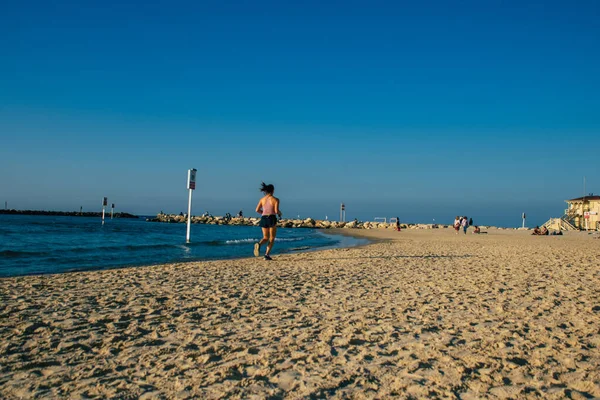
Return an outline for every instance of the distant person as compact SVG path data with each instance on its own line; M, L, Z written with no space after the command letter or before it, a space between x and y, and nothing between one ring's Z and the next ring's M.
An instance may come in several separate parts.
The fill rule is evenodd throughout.
M454 221L453 226L455 230L455 233L458 234L460 229L461 223L461 221L459 216L456 216L455 220Z
M533 231L532 235L540 235L541 233L539 226L536 226Z
M474 229L473 233L476 234L487 234L487 232L483 231L480 230L482 229L478 226L475 226Z
M469 226L472 226L473 224L473 220L471 217L469 220Z
M262 182L260 190L264 195L259 201L255 211L262 215L259 224L262 229L263 237L259 242L255 243L254 248L254 254L257 258L260 254L260 249L262 245L268 242L267 248L264 257L265 260L272 260L270 253L273 247L276 236L277 228L277 216L281 217L282 214L279 208L280 200L274 196L274 186L271 184L266 184Z
M396 217L396 229L397 231L401 231L401 227L400 224L399 219L400 218Z
M550 234L553 235L563 235L562 231L558 230L560 231L554 231Z
M462 218L461 225L463 229L465 235L467 232L468 226L469 226L467 217L466 216Z
M548 231L547 227L543 226L541 230L540 235L549 235L549 231Z
M238 214L239 219L240 218L243 218L243 212L241 209Z

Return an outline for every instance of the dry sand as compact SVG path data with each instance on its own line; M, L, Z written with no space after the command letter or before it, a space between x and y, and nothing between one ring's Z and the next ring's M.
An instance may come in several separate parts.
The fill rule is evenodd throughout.
M354 232L387 240L358 248L278 256L273 263L254 258L232 261L204 262L81 273L0 279L0 398L258 398L387 398L397 394L400 398L600 398L600 241L580 233L557 237L531 237L527 232L491 231L486 235L455 235L451 229L394 231L388 230Z

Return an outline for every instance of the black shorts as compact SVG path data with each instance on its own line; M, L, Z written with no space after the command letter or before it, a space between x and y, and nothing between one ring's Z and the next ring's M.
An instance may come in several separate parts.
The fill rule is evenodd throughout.
M267 216L262 216L259 223L259 226L263 228L271 228L277 226L277 216L275 215L269 215Z

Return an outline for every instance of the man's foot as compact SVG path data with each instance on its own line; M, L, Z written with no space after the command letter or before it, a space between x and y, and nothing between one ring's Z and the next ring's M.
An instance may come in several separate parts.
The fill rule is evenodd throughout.
M272 257L271 259L270 255L265 254L264 259L268 261L272 260Z
M260 253L260 245L258 242L254 244L254 255L255 257L259 257Z

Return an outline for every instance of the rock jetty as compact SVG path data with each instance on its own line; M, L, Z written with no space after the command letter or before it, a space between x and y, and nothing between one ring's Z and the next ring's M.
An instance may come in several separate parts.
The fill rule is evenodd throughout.
M343 222L324 220L315 220L310 217L305 219L281 219L278 223L278 227L289 228L303 228L326 229L342 228L351 229L395 229L395 223L389 223L364 221L355 221ZM253 226L258 226L261 218L242 218L236 217L228 218L220 216L192 216L191 222L195 224L224 225ZM165 214L159 214L154 218L149 218L146 220L152 222L175 223L183 223L187 222L187 216L183 215ZM448 228L450 225L428 224L401 224L401 229L429 229Z
M9 210L0 210L0 215L33 215L40 216L38 215L49 216L62 216L85 217L100 217L102 212L78 212L74 211L70 212L56 211L34 210L17 210L11 209ZM140 218L137 216L132 214L119 212L113 214L113 218ZM105 215L110 216L109 212Z

